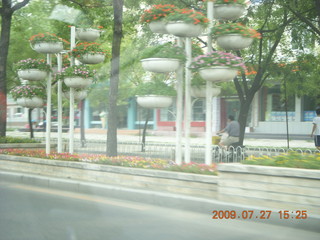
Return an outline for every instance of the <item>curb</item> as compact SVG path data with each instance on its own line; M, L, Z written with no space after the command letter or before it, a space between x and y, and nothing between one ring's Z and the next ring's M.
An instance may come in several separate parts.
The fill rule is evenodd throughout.
M287 227L303 229L309 231L320 232L320 215L308 215L308 219L280 219L278 213L279 210L271 209L264 209L257 207L228 203L215 200L162 192L122 187L113 185L109 185L68 179L42 176L24 173L4 171L0 171L0 181L37 186L52 189L93 195L130 201L171 208L207 214L209 219L211 219L213 215L212 211L237 211L237 216L241 216L241 212L250 210L258 213L261 211L272 210L271 218L267 219L226 219L230 221L235 221L239 220L244 221L253 221L270 224L286 226ZM212 221L218 221L223 219L212 219Z

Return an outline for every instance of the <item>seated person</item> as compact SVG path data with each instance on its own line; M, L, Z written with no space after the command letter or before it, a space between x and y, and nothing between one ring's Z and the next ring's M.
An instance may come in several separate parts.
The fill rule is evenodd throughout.
M231 115L229 116L228 117L228 123L226 127L218 132L218 134L220 134L226 132L228 133L228 137L224 139L222 139L218 145L223 148L229 147L230 145L234 143L239 142L240 128L239 122L233 119L235 118Z

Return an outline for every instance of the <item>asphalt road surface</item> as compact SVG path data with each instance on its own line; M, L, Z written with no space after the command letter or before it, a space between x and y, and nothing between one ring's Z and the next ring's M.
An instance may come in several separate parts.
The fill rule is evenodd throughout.
M307 240L320 239L320 233L275 225L264 222L255 222L243 220L224 220L212 219L212 213L203 214L166 208L138 203L76 193L5 182L0 182L0 240L7 240L165 240L246 240L309 239Z

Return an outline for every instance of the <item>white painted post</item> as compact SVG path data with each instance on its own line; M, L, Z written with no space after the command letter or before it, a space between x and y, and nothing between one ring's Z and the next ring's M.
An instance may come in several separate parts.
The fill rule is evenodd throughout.
M178 165L182 164L182 131L183 111L183 66L181 65L177 71L177 92L176 107L177 111L176 122L176 146L175 157L175 161ZM180 38L179 37L178 42L179 47L183 47L182 39Z
M62 153L62 82L60 79L58 82L58 93L57 91L58 99L58 144L57 149L58 153ZM59 73L62 69L62 54L60 53L57 54L57 59L58 71Z
M70 88L70 102L69 121L69 153L73 154L74 148L74 89L72 88ZM70 47L71 51L75 46L75 26L71 26ZM71 57L71 66L73 65L74 61L73 57L72 59Z
M192 38L188 37L186 38L185 47L187 59L187 60L185 68L185 163L190 163L191 161L190 141L191 125L191 116L192 112L190 88L191 82L191 72L189 68L190 65L192 60L192 44L191 39Z
M207 81L206 86L206 137L205 158L205 163L209 166L212 162L212 83L211 81ZM213 11L214 3L209 1L207 3L207 17L209 18L210 22L208 33L208 52L212 52L212 38L210 33L213 25Z
M50 154L50 149L51 127L51 92L52 94L51 88L52 74L50 71L47 80L47 103L46 122L46 154ZM49 54L47 54L47 65L48 63L51 67L52 59L50 54Z

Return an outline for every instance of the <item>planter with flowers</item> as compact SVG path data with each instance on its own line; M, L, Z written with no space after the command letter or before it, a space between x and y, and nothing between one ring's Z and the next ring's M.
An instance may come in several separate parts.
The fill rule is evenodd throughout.
M69 87L74 88L85 88L89 86L89 85L93 83L93 79L95 74L95 70L91 70L87 65L76 65L65 68L64 67L60 73L58 73L58 78L60 78L64 79L64 83Z
M156 80L152 81L139 84L136 89L135 94L136 94L137 102L140 106L147 108L164 108L168 107L172 104L173 100L173 96L177 95L176 94L176 91L173 86L171 86L159 80Z
M165 19L167 23L166 25L166 29L168 33L172 34L179 37L196 37L200 35L208 25L209 23L209 19L205 17L205 15L192 9L174 9L174 11L167 15Z
M143 52L141 57L142 67L147 71L158 73L163 73L176 71L179 67L181 63L185 61L186 57L183 48L177 46L170 43L154 46L145 49Z
M90 42L94 41L100 37L102 26L98 26L97 28L94 28L90 26L78 26L76 29L76 38L82 41L85 41Z
M85 42L83 43L79 43L74 49L73 48L71 53L73 57L77 58L79 61L85 64L97 64L102 62L105 60L106 52L107 51L102 50L99 43L91 43Z
M195 73L191 81L191 85L190 92L191 96L195 98L206 98L206 88L207 90L206 81L198 74L200 73ZM215 85L214 84L210 90L212 98L218 96L221 92L221 87Z
M16 101L18 105L29 108L38 108L42 107L44 103L43 99L45 99L46 95L46 91L43 87L32 85L21 85L23 86L18 86L14 88L10 91L12 98Z
M194 58L190 66L190 68L194 70L199 72L200 76L204 79L208 81L218 82L225 81L231 81L237 74L240 69L245 69L245 66L243 62L242 58L236 56L230 53L223 52L219 51L214 51Z
M176 7L174 5L170 4L160 4L156 5L153 5L152 8L145 10L143 15L141 17L140 21L149 25L150 30L155 33L168 33L165 26L166 22L164 20L167 15L172 12L173 12Z
M243 49L250 46L252 43L254 38L261 38L261 35L255 30L247 27L240 23L221 23L212 28L212 33L213 37L215 37L219 46L227 50L238 50Z
M48 72L52 71L51 70L50 65L46 63L44 59L35 59L27 58L29 59L21 60L15 64L15 68L17 71L19 78L26 80L35 81L40 81L44 80L47 76Z
M250 3L250 1L248 0L215 0L214 3L214 18L218 19L219 20L235 20L245 14L246 8Z
M75 88L74 95L74 100L78 101L82 100L86 98L88 94L88 90L87 89L79 88ZM62 84L62 92L64 97L68 99L70 99L70 90L64 82Z
M33 35L29 40L31 45L34 50L40 53L50 54L57 53L61 52L63 49L63 42L68 42L59 37L54 34L50 33L38 33L40 34Z

